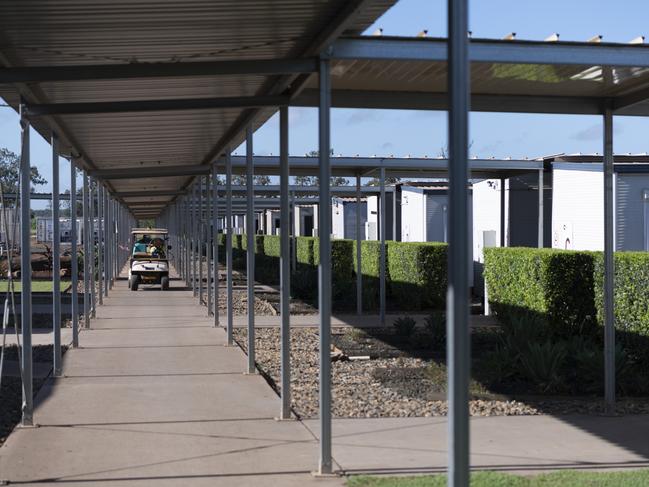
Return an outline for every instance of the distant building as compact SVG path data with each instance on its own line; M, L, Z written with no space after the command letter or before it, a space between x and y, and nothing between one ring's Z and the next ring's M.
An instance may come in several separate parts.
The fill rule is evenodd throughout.
M360 226L361 232L360 237L361 241L366 239L366 224L368 220L368 203L366 198L362 198L359 204L355 198L346 198L334 197L332 200L332 234L333 238L346 239L356 239L356 215L360 211Z
M580 250L603 250L604 245L603 206L603 178L602 157L598 155L563 155L552 158L553 178L552 247L556 248ZM615 155L613 181L614 246L617 251L649 251L649 155Z

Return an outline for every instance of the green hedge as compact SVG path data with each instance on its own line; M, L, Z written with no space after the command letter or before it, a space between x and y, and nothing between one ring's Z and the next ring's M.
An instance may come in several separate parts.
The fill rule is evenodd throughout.
M380 241L366 241L361 241L361 268L363 309L374 310L378 308L379 304L379 300L380 284L379 280L380 274ZM357 260L356 245L354 241L353 250L353 268L355 278L358 264Z
M485 257L484 274L487 285L490 304L496 313L502 315L509 315L520 311L537 313L550 327L552 332L564 335L581 333L593 328L596 323L596 314L594 294L594 267L595 253L583 251L571 251L552 249L515 248L484 248Z
M623 344L626 348L631 350L649 369L649 252L616 252L615 257L615 279L614 306L616 330L616 340ZM603 275L604 271L603 260L603 254L597 253L595 260L595 300L597 311L598 322L603 324Z
M446 301L447 281L447 244L439 243L390 242L387 246L387 272L389 276L389 288L391 301L402 309L409 309L418 310L424 308L434 308L443 309Z
M315 237L296 237L296 257L297 263L301 264L314 265L314 247L317 243L318 239Z
M444 307L446 291L446 245L438 243L414 243L386 242L386 287L388 302L394 309L411 310ZM331 243L332 247L332 296L334 307L349 309L355 305L356 250L354 240L333 239ZM318 284L319 240L315 237L296 237L291 239L291 245L295 247L296 257L296 270L291 279L292 295L314 301L317 297ZM380 244L376 241L361 241L363 303L366 310L378 311L379 299ZM256 235L255 240L255 279L262 283L275 284L279 282L280 236ZM233 234L233 246L234 268L246 271L246 235ZM218 238L220 261L225 262L225 234L220 234Z

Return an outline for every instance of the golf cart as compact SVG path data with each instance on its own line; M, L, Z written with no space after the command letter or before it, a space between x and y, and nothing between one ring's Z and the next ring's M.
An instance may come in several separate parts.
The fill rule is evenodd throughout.
M169 265L167 253L170 248L168 245L168 230L159 228L136 228L131 231L132 244L133 244L129 267L128 280L129 288L133 291L137 291L140 284L148 284L161 285L162 290L169 290Z

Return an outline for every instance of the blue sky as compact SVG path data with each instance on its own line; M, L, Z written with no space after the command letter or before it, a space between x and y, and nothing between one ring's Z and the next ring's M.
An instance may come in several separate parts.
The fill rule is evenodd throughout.
M542 0L475 0L470 3L470 28L476 38L500 38L513 31L519 39L541 40L556 31L562 40L585 40L597 34L603 35L605 41L626 42L640 35L649 35L649 2L638 0L619 1L589 0ZM601 152L601 116L538 115L475 113L470 118L471 153L479 157L532 157L561 152ZM436 156L446 144L446 114L442 112L336 109L332 112L332 145L336 154L355 155ZM385 35L414 35L427 28L429 36L446 36L446 0L402 0L367 30L371 32L381 26ZM317 148L317 115L315 109L290 108L290 151L292 155L300 155ZM632 117L615 117L615 153L649 152L649 120ZM18 119L13 110L0 107L0 146L19 152L19 134ZM255 134L254 147L257 154L278 154L278 117L273 117ZM51 180L50 145L34 133L32 140L32 159L47 179ZM61 189L69 187L69 165L61 161ZM243 153L242 146L236 151Z

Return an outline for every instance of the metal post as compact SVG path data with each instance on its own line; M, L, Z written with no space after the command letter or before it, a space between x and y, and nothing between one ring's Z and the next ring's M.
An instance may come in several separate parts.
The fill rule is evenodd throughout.
M91 319L96 317L96 281L95 277L96 273L95 252L95 222L96 218L95 207L96 188L94 179L89 178L89 223L90 221L89 230L89 267L90 273L89 277L90 287L91 309Z
M206 203L205 234L206 256L206 272L207 282L206 286L207 296L207 317L211 316L213 311L212 304L213 268L212 260L213 256L213 247L214 231L207 231L207 229L211 229L213 214L213 207L212 194L210 186L211 177L207 176L205 177Z
M538 171L538 186L539 184L538 193L538 248L544 248L544 182L544 172L543 168Z
M247 199L246 227L247 249L247 313L248 335L248 365L247 372L251 374L255 373L255 334L254 323L255 319L254 300L255 243L254 206L253 173L253 143L252 126L248 125L246 129L246 183L247 187L246 191Z
M501 177L500 182L500 247L505 247L506 245L506 188L506 179Z
M362 293L362 270L361 227L361 178L360 173L356 175L356 205L357 207L355 223L356 233L356 256L357 260L356 267L356 293L357 315L362 315L363 306Z
M604 113L604 156L603 160L604 186L604 323L605 331L604 349L605 361L605 400L607 412L612 414L615 410L615 333L614 300L615 273L614 250L614 223L613 180L613 117L611 105L607 104Z
M385 170L382 166L380 169L380 224L379 222L380 241L380 321L381 325L385 325L386 303L386 245L385 241L386 229L386 219L385 215L386 211L385 190Z
M70 186L70 207L71 229L71 285L71 310L72 332L73 337L72 345L75 349L79 345L78 334L79 317L78 302L78 244L77 205L77 188L76 186L77 172L73 159L71 157L70 162L71 179Z
M225 153L226 161L226 253L227 280L226 284L227 288L226 294L227 318L227 342L229 346L233 346L233 277L232 268L233 264L232 245L232 164L230 148L227 148Z
M465 487L469 485L469 453L468 394L470 351L469 340L469 304L468 267L469 259L468 236L468 144L469 80L470 68L468 58L468 0L448 0L448 74L449 100L448 122L449 138L449 237L447 312L447 362L449 366L448 412L449 416L448 425L448 485L454 487Z
M321 432L320 443L319 475L332 473L331 431L331 366L330 359L331 303L331 246L330 239L331 235L330 158L330 64L328 59L321 58L319 64L319 182L320 194L319 217L319 250L320 256L319 269L319 366L319 410Z
M219 327L219 321L219 258L218 237L219 239L218 224L219 219L218 208L219 201L218 196L218 179L217 164L213 164L212 177L213 194L212 201L213 208L212 217L212 246L213 250L212 254L213 258L212 263L213 268L212 269L214 296L213 310L214 322L214 326Z
M52 314L54 355L53 356L53 370L54 376L60 376L62 371L61 332L61 304L60 281L60 252L59 205L59 146L58 137L53 133L51 138L52 156L52 228L53 232L52 243L52 263L53 303Z
M190 202L190 211L192 224L191 225L191 254L192 266L191 279L193 295L196 298L198 294L197 281L197 229L198 228L197 207L198 198L197 193L198 184L194 182L191 201Z
M205 234L204 221L204 192L203 183L204 177L199 175L197 183L198 181L197 222L197 234L198 256L198 291L199 305L203 305L203 278L204 274L203 269L203 258Z
M83 262L84 292L84 324L85 328L89 328L90 308L90 292L89 294L90 281L89 276L90 268L89 255L90 257L89 243L90 239L89 234L89 229L90 225L89 220L89 183L86 171L84 169L83 174L83 200L82 204L83 226Z
M20 109L20 121L22 141L21 148L20 171L20 191L21 253L21 321L23 346L22 355L23 383L22 408L22 426L33 426L33 387L32 350L32 333L31 260L31 218L30 197L31 187L30 140L30 124L24 113L25 107L21 102Z
M98 182L97 189L97 210L98 232L97 257L97 267L98 289L98 304L103 306L103 273L104 269L103 260L104 254L103 250L104 242L104 233L103 229L104 221L103 195L104 191L103 187Z
M110 288L110 281L113 279L111 265L112 258L111 251L111 243L113 236L110 230L112 215L110 204L110 197L107 189L104 193L104 210L105 208L104 232L106 236L106 259L104 263L105 272L104 287L104 296L108 297L108 291Z
M289 143L288 128L289 110L288 106L281 106L279 111L280 147L280 279L281 335L281 404L280 419L290 419L291 415L290 355L290 239L289 184Z

